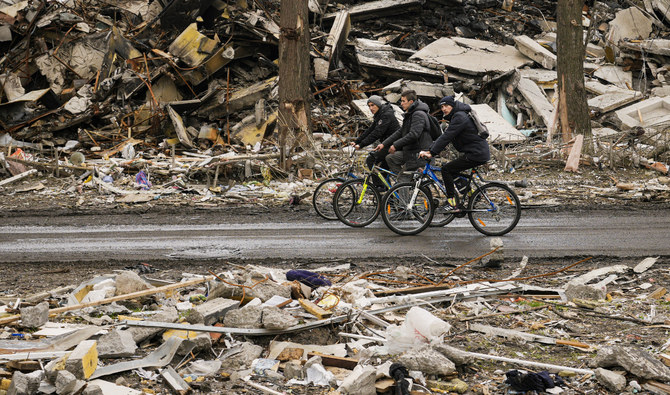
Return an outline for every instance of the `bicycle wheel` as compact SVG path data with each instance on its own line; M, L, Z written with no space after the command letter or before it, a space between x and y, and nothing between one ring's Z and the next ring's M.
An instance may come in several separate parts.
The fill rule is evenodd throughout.
M345 182L337 190L333 199L333 205L334 211L338 219L348 226L357 227L364 227L375 221L379 214L380 210L380 194L372 185L367 183L365 179L356 179Z
M336 177L327 179L318 184L314 191L312 199L313 207L318 215L327 220L338 220L333 208L333 198L339 186L340 186L347 180L341 177Z
M518 197L511 188L505 185L497 183L487 183L474 192L469 201L468 208L468 216L471 223L476 230L486 235L493 236L498 236L503 235L511 231L517 224L521 215L521 209Z
M382 217L387 227L399 235L414 235L419 233L430 225L434 213L433 198L429 190L422 185L416 190L415 183L401 183L394 186L385 194L382 200Z
M455 217L453 214L449 214L441 208L444 203L445 203L447 198L445 193L432 181L428 181L422 185L427 188L430 192L432 197L433 202L433 206L435 210L433 217L429 225L431 227L443 227L452 222Z

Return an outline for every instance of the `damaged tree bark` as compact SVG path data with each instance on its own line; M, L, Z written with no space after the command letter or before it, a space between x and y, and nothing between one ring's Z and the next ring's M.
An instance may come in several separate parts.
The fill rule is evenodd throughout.
M308 0L287 0L281 2L281 31L279 47L279 117L278 121L279 131L279 140L282 168L287 169L286 159L297 145L307 141L307 135L310 131L310 99L309 82L310 78Z
M572 138L571 133L584 134L587 152L592 152L592 145L589 110L584 82L584 69L583 64L585 53L585 47L583 39L582 16L583 0L559 0L557 4L557 67L559 96L558 109L559 113L558 117L562 134L563 144Z

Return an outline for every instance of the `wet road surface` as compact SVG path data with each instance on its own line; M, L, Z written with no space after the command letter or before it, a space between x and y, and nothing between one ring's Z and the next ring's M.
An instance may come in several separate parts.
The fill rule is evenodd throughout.
M155 216L150 218L135 217L121 221L114 217L97 216L65 217L55 221L46 221L37 217L22 219L22 225L0 226L0 262L30 262L171 260L186 259L326 259L406 257L425 255L432 258L473 258L488 251L490 239L476 232L465 218L456 220L445 228L430 228L416 236L399 236L388 230L380 219L366 228L350 228L338 222L321 221L313 215L302 216L302 220L285 220L281 222L264 222L255 217L250 221L233 216L220 223L214 215L202 214L178 221L170 215ZM670 217L668 210L648 211L614 210L550 213L525 209L518 227L502 239L507 257L547 257L551 258L590 256L635 257L670 255L668 228Z

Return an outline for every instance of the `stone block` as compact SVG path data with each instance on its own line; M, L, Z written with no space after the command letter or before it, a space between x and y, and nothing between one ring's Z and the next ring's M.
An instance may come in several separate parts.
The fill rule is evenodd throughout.
M420 348L408 351L402 354L398 361L408 368L408 370L417 370L422 372L425 374L433 374L441 376L445 376L454 373L456 368L454 363L442 354L430 347L430 345L425 345Z
M371 366L357 366L351 374L343 380L338 390L341 394L372 395L376 395L377 391L375 386L376 378L376 369Z
M137 346L130 331L116 329L105 335L101 336L98 340L97 348L99 357L102 358L121 358L134 356L137 349Z
M262 328L262 318L263 306L246 306L237 310L228 311L224 318L224 327L241 328Z
M275 306L267 306L263 308L262 317L262 323L263 327L267 329L271 329L280 330L289 328L298 324L300 322L290 314L282 310Z
M62 370L57 373L55 384L56 389L56 393L60 395L67 394L72 394L77 386L79 380L71 373L65 370Z
M65 364L65 369L79 379L88 379L96 370L98 361L97 342L94 340L87 340L81 342L68 357Z
M652 355L646 351L635 347L626 347L614 346L612 347L604 347L598 350L597 354L593 361L595 366L605 368L615 366L619 366L637 377L652 380L656 380L665 382L670 381L670 369Z
M136 344L141 342L165 330L164 329L158 328L146 328L134 327L127 330L130 331ZM161 312L148 319L148 321L163 322L173 323L177 321L179 317L177 312L175 308L169 308Z
M623 391L627 384L627 381L624 375L602 368L597 368L595 372L596 379L604 386L611 391L615 392L619 392Z
M11 383L7 391L7 395L31 395L37 393L44 374L42 371L35 371L28 374L24 374L19 371L15 371L13 374Z
M287 362L284 366L284 376L287 380L294 379L301 380L305 377L302 365L301 365L300 361L296 360L292 360Z
M592 285L582 284L573 284L569 283L566 288L565 291L566 298L569 300L577 299L594 300L604 300L606 297L606 287L597 287Z
M99 385L95 384L89 383L84 390L83 389L82 395L104 395L102 388Z
M226 369L245 369L250 367L254 359L259 358L263 352L263 347L246 342L238 346L237 345L233 351L234 353L226 356L227 352L223 355L222 368Z
M31 307L25 307L20 309L21 320L21 324L25 327L39 327L45 324L48 320L49 310L49 306L48 302L42 302L35 306Z
M140 291L151 288L153 287L140 277L137 273L130 271L124 271L116 276L116 280L115 284L116 288L116 295L122 295Z
M240 302L234 300L222 298L213 298L200 305L196 306L195 310L202 315L204 321L204 325L211 325L219 321L230 311L236 309Z
M200 334L181 343L179 347L176 352L177 354L182 356L187 354L192 351L195 355L199 352L211 349L212 345L212 339L208 333L200 333Z

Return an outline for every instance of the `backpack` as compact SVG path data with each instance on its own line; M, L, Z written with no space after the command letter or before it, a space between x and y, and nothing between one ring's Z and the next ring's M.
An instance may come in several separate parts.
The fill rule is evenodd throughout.
M489 137L489 133L488 128L486 125L481 122L476 113L474 110L472 110L468 112L468 113L471 119L472 119L477 131L478 136L485 140Z
M428 118L429 133L432 140L434 141L442 135L442 130L438 121L437 118L430 114L427 114Z

